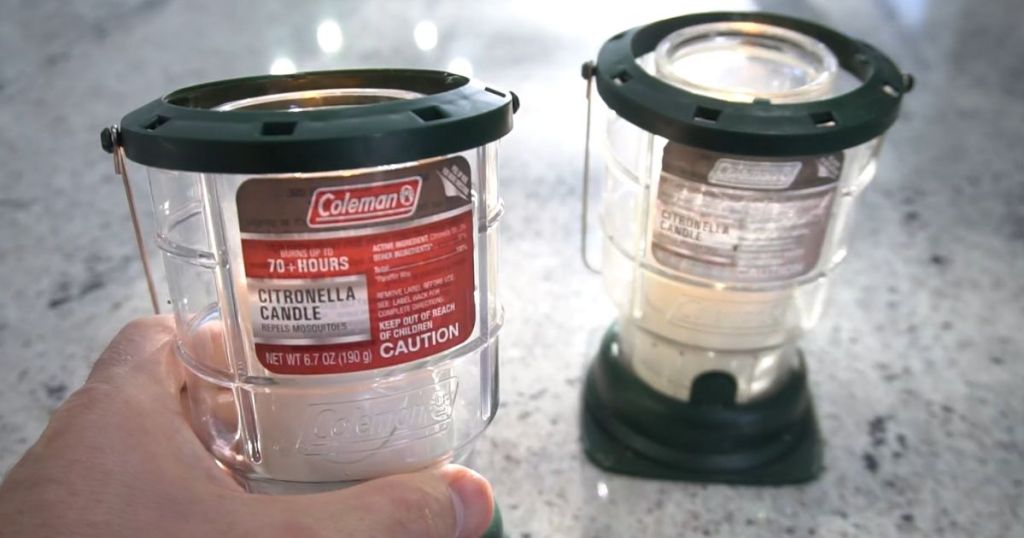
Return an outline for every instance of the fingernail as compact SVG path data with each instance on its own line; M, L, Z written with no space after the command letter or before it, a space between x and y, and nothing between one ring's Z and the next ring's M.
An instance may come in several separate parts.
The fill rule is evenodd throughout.
M456 522L456 537L461 538L475 538L481 535L487 528L490 523L493 509L493 498L491 488L486 479L474 471L458 465L447 465L440 470L440 474L447 484L453 503Z

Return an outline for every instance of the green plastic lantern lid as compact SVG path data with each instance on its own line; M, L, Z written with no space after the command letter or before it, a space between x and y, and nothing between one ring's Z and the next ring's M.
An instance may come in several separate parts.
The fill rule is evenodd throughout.
M180 89L128 113L116 128L103 129L100 142L107 151L120 144L129 160L151 167L198 172L247 174L317 172L396 164L464 151L497 140L512 130L512 115L518 108L518 98L510 92L500 91L460 75L441 71L402 69L373 69L329 71L252 77L218 81Z
M902 73L890 59L872 46L815 23L775 14L718 12L690 15L659 21L622 32L603 43L596 62L583 64L583 77L594 78L599 95L616 114L645 130L675 142L714 151L759 156L794 156L835 152L866 142L884 133L896 120L902 96L912 88L913 78ZM699 27L731 27L751 40L761 39L768 26L819 43L845 73L856 79L859 85L847 91L801 102L774 102L770 99L728 100L703 92L691 91L646 69L637 59L654 52L667 37L687 29ZM692 69L691 73L699 75L702 69L726 69L709 55L705 63ZM703 42L710 48L725 35L711 32ZM771 50L770 44L764 54L783 58L784 50ZM736 69L739 74L752 78L751 70Z

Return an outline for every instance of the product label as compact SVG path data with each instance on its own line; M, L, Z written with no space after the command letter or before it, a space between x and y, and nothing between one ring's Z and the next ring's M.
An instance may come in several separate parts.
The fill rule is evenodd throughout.
M354 176L307 179L283 178L254 178L242 184L237 195L249 308L256 354L263 367L278 374L317 374L351 372L392 366L434 355L467 341L475 325L473 234L470 169L465 159L456 157L421 165Z
M671 270L722 281L752 283L791 279L810 272L818 264L842 167L842 154L783 159L747 158L701 150L670 142L666 147L662 171L652 214L652 232L651 254L658 263Z

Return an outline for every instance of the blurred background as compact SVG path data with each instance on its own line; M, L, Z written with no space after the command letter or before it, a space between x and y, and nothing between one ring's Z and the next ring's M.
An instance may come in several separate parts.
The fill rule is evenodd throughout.
M86 3L1 0L0 25L0 303L0 472L5 472L36 439L54 408L83 381L95 357L122 324L150 311L120 182L99 145L99 131L139 105L183 85L244 75L352 67L408 66L446 68L516 92L523 102L514 129L501 146L499 173L507 213L502 223L501 287L508 317L501 341L501 409L470 462L493 482L511 536L1020 536L1024 531L1024 364L1024 154L1021 149L1024 114L1024 36L1018 30L1024 7L1017 1L864 0L856 3L819 0L604 2L537 1L501 2L98 0ZM837 275L825 319L803 342L825 438L827 470L817 482L793 488L745 488L650 481L604 474L585 461L579 444L578 403L582 375L603 329L615 315L598 278L584 271L578 256L580 180L586 107L579 64L595 56L603 40L622 30L669 16L709 10L772 10L814 20L874 44L918 79L883 150L879 175L859 205L849 257Z

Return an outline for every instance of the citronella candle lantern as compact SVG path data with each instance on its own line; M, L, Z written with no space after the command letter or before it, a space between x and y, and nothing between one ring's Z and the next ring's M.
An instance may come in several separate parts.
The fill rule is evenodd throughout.
M605 141L605 182L601 209L604 282L620 316L606 336L585 387L584 438L588 455L600 466L623 473L683 479L757 483L795 482L813 478L821 468L821 444L797 338L820 318L830 275L846 254L850 217L858 196L874 176L883 133L895 122L902 97L913 81L873 47L819 25L788 17L756 13L705 13L660 21L626 31L605 42L595 62L584 64L584 74L608 109Z
M497 141L511 130L515 96L452 73L411 70L353 70L227 80L181 89L133 111L103 133L104 148L114 153L116 168L126 176L126 159L146 167L155 215L155 238L139 237L142 249L152 239L162 256L177 328L177 353L187 373L187 403L195 432L215 457L257 489L280 490L321 488L463 459L497 410L498 335L503 313L496 293L498 224L502 209L496 172Z

